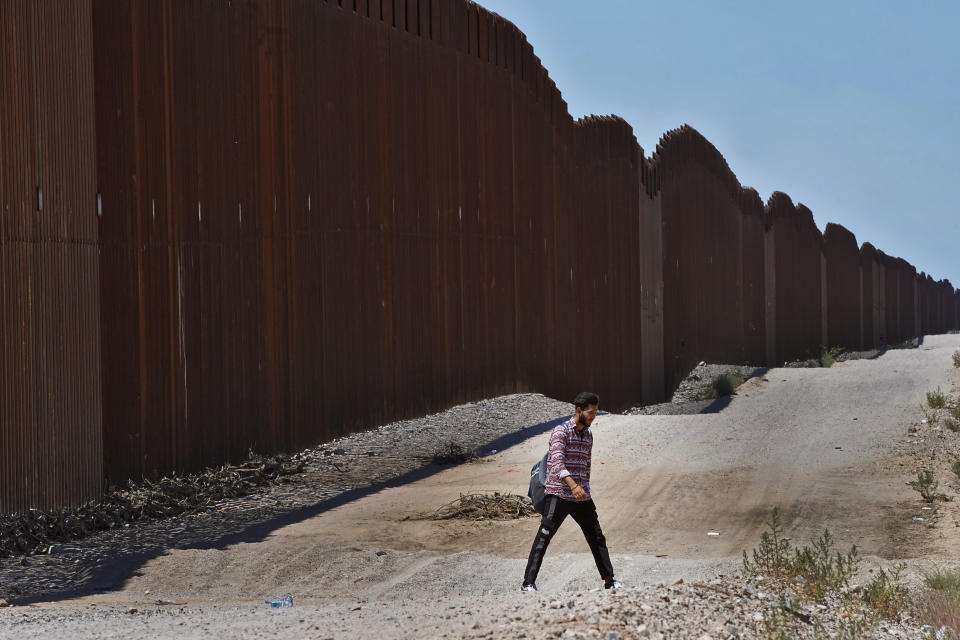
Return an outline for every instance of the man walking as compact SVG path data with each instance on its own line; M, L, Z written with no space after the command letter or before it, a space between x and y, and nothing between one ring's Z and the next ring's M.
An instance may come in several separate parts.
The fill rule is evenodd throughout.
M554 429L550 439L548 459L548 477L545 489L545 503L541 523L531 549L520 591L538 591L535 583L546 550L552 538L567 515L571 515L581 528L588 543L605 588L621 588L621 583L614 578L614 572L604 537L590 493L590 474L593 437L589 428L597 415L599 400L598 395L582 391L574 400L575 414L572 418Z

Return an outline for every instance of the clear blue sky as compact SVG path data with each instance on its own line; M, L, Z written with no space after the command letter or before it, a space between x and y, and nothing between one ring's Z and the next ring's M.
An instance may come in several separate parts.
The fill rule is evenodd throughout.
M960 3L944 1L909 3L887 1L719 2L612 0L479 0L481 4L520 27L556 83L574 116L616 114L628 121L648 157L664 132L685 123L697 129L719 149L743 185L756 188L764 201L777 189L809 207L821 232L828 221L838 223L890 255L903 257L920 270L960 288L960 216L956 195L960 169Z

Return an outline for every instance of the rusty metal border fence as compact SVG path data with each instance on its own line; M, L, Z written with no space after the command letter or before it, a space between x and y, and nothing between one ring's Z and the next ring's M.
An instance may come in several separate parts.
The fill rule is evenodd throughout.
M95 139L90 6L86 3L36 2L32 0L3 0L0 9L0 324L0 510L7 511L42 505L74 504L96 493L102 480L101 395L98 257L95 197Z
M103 201L104 456L111 480L196 468L256 449L289 449L394 419L419 415L463 400L527 389L549 390L566 397L582 384L606 389L611 404L640 401L640 303L629 295L640 279L638 203L642 154L627 124L613 117L573 122L552 82L517 28L474 5L460 2L396 2L353 7L320 2L197 3L105 1L94 3L98 132L98 185ZM592 240L579 237L589 218Z
M500 393L538 391L560 399L592 387L610 409L662 400L700 359L762 365L815 354L824 346L869 347L960 327L960 292L865 244L837 224L820 233L809 210L777 192L765 204L754 190L742 186L714 145L688 126L666 133L648 158L625 121L616 117L571 118L560 93L523 34L513 24L465 0L94 0L72 3L13 0L0 4L0 148L3 412L0 427L0 511L77 504L109 482L197 469L257 451L293 450L339 435Z

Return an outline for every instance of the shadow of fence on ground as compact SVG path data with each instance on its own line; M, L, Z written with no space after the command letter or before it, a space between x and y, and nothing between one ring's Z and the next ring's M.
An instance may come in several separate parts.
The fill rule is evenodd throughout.
M230 523L209 519L198 521L181 516L165 520L141 521L124 530L103 531L98 535L115 536L121 539L102 544L102 555L94 561L80 585L52 592L7 598L11 605L27 605L39 602L57 602L88 595L108 593L121 588L128 579L139 574L140 569L152 560L171 550L193 549L200 550L223 549L241 543L254 543L262 541L279 529L320 515L386 489L415 483L457 465L429 463L400 475L367 486L350 489L314 504L243 524L240 530L224 533L223 529ZM564 417L534 425L499 437L480 446L480 451L502 451L551 430L568 418ZM23 581L29 581L31 568L27 566L23 570ZM143 548L142 538L153 535L153 539L148 544L150 548ZM153 534L145 529L149 527L164 529ZM537 460L531 459L531 467Z

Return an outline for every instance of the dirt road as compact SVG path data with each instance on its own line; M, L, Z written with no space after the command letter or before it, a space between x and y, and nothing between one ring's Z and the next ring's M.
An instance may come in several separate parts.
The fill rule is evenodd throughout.
M960 335L928 336L918 349L889 351L877 359L842 362L829 369L774 369L742 386L737 396L716 413L672 416L600 416L596 421L592 487L619 579L630 585L699 579L738 569L741 551L755 546L773 507L780 507L787 536L808 543L828 527L842 549L855 543L871 564L903 559L914 562L957 556L959 538L951 517L942 517L933 528L913 521L922 506L906 482L916 475L918 438L906 434L919 421L926 392L939 387L956 392L960 378L949 357L960 345ZM325 637L392 637L454 633L513 605L537 520L530 519L496 522L434 521L429 515L464 493L495 491L525 494L529 467L544 453L549 434L542 433L480 461L456 466L404 486L390 488L276 530L261 542L205 550L178 549L148 562L117 591L40 606L44 616L59 616L61 629L79 637L122 635L136 628L153 635L178 634L256 636L277 632ZM563 527L550 548L538 583L543 594L558 596L597 587L600 581L579 530L571 521ZM157 598L189 604L132 621L128 607L143 608ZM286 617L264 609L263 597L293 593L297 604ZM18 624L18 638L52 626ZM0 610L0 622L15 614Z

